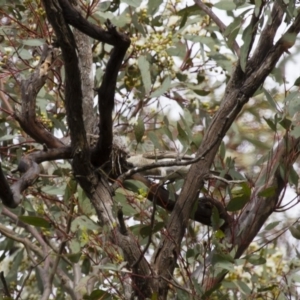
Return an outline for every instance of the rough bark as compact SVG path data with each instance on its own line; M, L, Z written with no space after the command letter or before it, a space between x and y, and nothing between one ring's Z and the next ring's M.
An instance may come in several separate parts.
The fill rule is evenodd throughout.
M36 97L38 93L45 83L47 78L48 72L55 58L54 48L45 44L40 60L39 65L28 79L21 81L21 96L22 104L21 111L16 110L15 117L20 124L23 130L37 142L45 145L49 148L55 148L64 146L63 142L62 142L47 130L36 118Z
M166 299L168 291L168 280L171 279L180 250L181 242L188 224L188 220L194 204L198 196L199 190L203 187L203 183L208 173L223 137L244 105L260 86L271 71L281 56L287 49L293 45L291 42L287 46L284 35L276 44L266 48L259 44L260 49L266 49L263 62L258 63L252 62L247 62L245 74L239 65L237 65L227 86L225 92L220 108L214 116L204 136L196 156L204 156L204 159L192 165L185 181L180 195L171 214L167 227L166 234L162 239L160 245L155 253L153 262L156 274L160 276L161 280L157 280L155 289L160 299ZM287 34L298 34L300 30L300 15L298 14L290 28L288 29ZM270 39L261 40L262 45L265 41L269 46L269 41L274 39L274 33L278 24L274 21L273 26L275 30L270 30Z
M66 0L44 1L48 19L55 31L58 43L62 51L66 74L65 91L66 110L71 139L71 147L67 147L37 122L35 115L35 101L38 91L45 83L47 72L53 60L52 50L48 48L44 52L40 65L29 79L22 84L22 111L15 116L22 128L38 142L45 144L49 149L35 152L21 159L17 170L23 174L18 181L10 187L0 167L0 196L4 204L10 207L16 207L20 202L22 191L35 181L39 173L39 163L45 160L72 158L72 165L75 177L89 198L95 209L100 223L105 232L109 232L112 241L122 249L132 271L132 296L141 299L150 298L155 292L159 300L167 298L169 285L181 248L181 244L194 204L198 201L198 209L192 218L210 226L213 206L217 207L220 215L225 221L224 228L227 242L231 243L229 250L233 247L237 247L236 257L240 257L266 220L276 207L281 192L285 186L287 180L278 171L279 164L283 164L288 171L294 160L288 160L292 153L298 152L299 141L287 136L274 153L270 164L265 170L262 180L254 188L251 200L243 210L238 218L233 221L221 204L212 198L199 198L199 193L208 175L222 139L243 107L264 81L284 52L288 50L293 44L287 36L299 34L300 28L300 15L296 17L292 25L274 46L274 36L281 22L284 14L281 6L275 2L271 16L271 20L264 29L256 49L252 49L257 27L258 15L253 15L251 22L253 29L252 41L247 52L247 60L245 72L237 65L227 86L220 108L215 115L205 134L197 153L196 160L189 170L181 193L175 202L170 201L166 190L137 174L132 177L145 183L149 188L148 198L171 212L167 227L162 236L161 242L153 257L152 267L148 264L138 244L122 222L122 218L118 219L120 226L116 227L117 220L113 213L113 190L102 170L108 165L110 170L112 157L113 127L112 116L117 77L130 42L129 37L117 31L108 20L106 24L107 30L90 23ZM84 119L91 110L91 96L85 109L83 93L84 84L77 52L78 45L68 24L77 28L86 35L114 46L108 62L101 86L97 89L99 100L99 137L96 147L91 151L87 136L91 125ZM274 193L271 197L261 198L259 192L269 187L274 187ZM222 279L208 276L205 288L210 289ZM258 14L262 14L266 1L262 1ZM274 172L269 173L271 167Z
M109 30L105 31L97 29L95 35L94 26L77 14L75 22L72 17L70 21L67 9L71 9L71 16L73 16L74 10L67 5L66 7L63 0L44 1L48 19L54 28L58 41L59 46L61 47L65 65L66 78L65 99L68 124L70 129L71 141L71 145L73 156L73 161L72 165L75 177L91 201L97 213L100 223L109 231L114 229L116 222L112 210L113 202L111 190L106 178L103 174L95 169L95 165L100 165L110 159L113 138L112 133L112 112L114 105L114 95L116 86L117 76L126 51L130 44L129 38L125 35L119 33L108 20L106 24ZM76 51L76 45L72 33L66 23L64 18L71 24L87 34L94 33L93 37L105 42L108 36L116 45L113 50L111 55L104 75L102 84L98 90L100 119L99 130L100 137L97 144L95 152L94 167L91 163L89 149L87 141L82 112L82 97L80 73ZM139 294L139 299L144 299L150 296L151 292L150 282L145 275L150 273L144 257L134 269L132 279L137 288L133 291L133 295ZM113 241L122 248L128 260L129 266L134 265L139 258L140 251L138 246L134 241L132 236L123 237L122 233L118 232L114 234ZM62 3L62 8L58 4Z

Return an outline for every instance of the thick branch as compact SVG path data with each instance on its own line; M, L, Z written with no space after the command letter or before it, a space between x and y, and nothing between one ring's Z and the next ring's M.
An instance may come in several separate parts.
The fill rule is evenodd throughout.
M198 200L198 204L195 213L190 216L190 219L201 223L205 225L211 226L211 219L213 207L216 207L219 213L220 218L222 218L225 222L222 228L226 228L232 221L232 217L228 214L222 203L217 200L210 197L200 197ZM156 200L156 204L170 212L173 211L175 204L179 196L175 195L175 202L169 198L169 192L161 186L152 182L139 174L132 175L132 179L137 180L145 184L149 189L147 197L150 201Z
M112 148L113 136L113 125L112 114L114 106L114 99L118 74L123 60L130 43L130 39L122 34L118 33L115 27L114 28L108 19L106 23L109 32L114 36L116 40L119 40L119 44L114 47L108 62L101 86L98 90L99 111L100 117L99 130L100 136L91 160L95 166L100 166L109 160Z
M71 158L72 153L70 147L64 147L62 148L50 149L47 151L37 151L32 153L28 155L23 156L20 161L17 169L12 172L14 173L18 171L22 173L22 176L10 187L8 183L0 165L0 197L2 201L7 207L14 208L20 204L22 192L34 183L37 179L40 173L40 168L38 164L44 161L49 161L59 159L64 159Z
M68 0L59 0L60 5L63 10L63 14L65 18L67 23L73 26L82 32L91 37L102 42L115 46L118 46L119 42L119 38L111 32L107 31L92 23L91 23L84 18L79 11L74 8L69 2Z
M47 145L48 148L55 148L65 146L62 142L48 131L36 118L36 98L39 91L42 88L46 81L48 72L54 59L54 50L52 46L45 45L41 57L40 62L38 66L33 73L27 80L23 80L21 84L21 88L22 108L21 112L16 111L15 117L18 121L24 131L29 135L37 142Z
M205 158L192 165L187 176L180 195L171 214L167 227L167 235L163 237L159 246L154 256L154 267L159 275L169 279L173 273L178 255L179 255L181 242L188 224L189 217L200 190L212 164L222 139L236 117L244 105L264 81L275 65L282 54L291 44L286 45L284 35L267 54L263 64L254 65L246 71L246 77L238 64L227 86L223 100L219 109L213 118L204 136L196 156L202 155ZM160 298L158 299L166 299L168 290L168 284L161 280L156 283L156 290ZM300 16L298 15L288 32L290 34L297 34L300 30ZM210 148L209 152L205 151ZM206 152L206 155L201 154Z
M247 65L250 69L254 64L255 66L261 64L264 60L268 52L273 46L273 44L274 38L278 28L281 24L284 12L280 6L279 2L274 2L273 8L270 17L261 34L259 39L258 44L254 52L252 57L249 59L249 63Z
M73 153L73 160L72 164L75 176L78 181L88 196L90 197L94 191L94 186L97 182L97 180L94 176L92 167L90 161L89 145L88 144L83 119L81 81L79 63L76 51L76 44L72 33L65 21L63 13L58 0L54 0L50 1L44 1L44 4L48 20L51 24L56 34L58 44L61 48L65 69L65 104L67 117L67 121L69 126L71 141L71 145Z
M273 211L274 211L279 200L281 193L286 185L292 165L296 160L299 155L299 151L300 139L295 139L290 136L283 138L279 145L272 153L268 163L262 171L257 181L257 185L253 191L251 201L246 205L238 219L238 222L232 226L232 228L225 231L227 238L231 242L233 247L237 246L236 258L240 257L244 251L249 245ZM266 197L260 196L259 193L269 188L274 188L272 196ZM284 175L280 169L282 166L284 169Z

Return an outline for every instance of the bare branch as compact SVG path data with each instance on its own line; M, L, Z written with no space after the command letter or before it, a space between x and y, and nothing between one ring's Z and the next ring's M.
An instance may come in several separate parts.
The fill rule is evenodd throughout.
M218 211L219 215L224 221L222 229L226 228L233 220L231 216L229 215L221 202L215 199L205 196L207 197L199 197L196 211L190 215L190 219L201 223L206 225L211 226L211 219L213 208L216 207ZM169 196L169 192L164 188L158 184L156 184L142 176L141 174L137 173L132 176L131 178L139 181L149 188L147 198L148 200L152 201L156 198L156 204L170 212L172 212L174 208L176 202L179 196L175 194L175 201L171 200Z
M117 40L119 40L119 45L116 45L112 51L103 78L102 83L98 91L99 111L100 117L99 130L100 136L92 155L92 161L95 166L100 166L108 162L111 154L113 138L113 123L112 116L114 105L114 100L117 81L118 74L123 60L130 43L130 39L117 31L115 27L107 20L106 24L108 31Z
M114 46L119 46L120 40L113 32L107 31L92 23L91 23L84 18L79 11L74 8L67 0L59 0L60 5L63 10L63 14L65 18L67 23L68 23L87 35L95 39ZM126 36L124 34L123 37L127 40Z
M259 39L258 44L254 52L247 65L248 68L252 68L253 65L256 66L262 63L267 55L269 50L273 47L274 38L277 31L282 21L283 16L284 12L280 6L279 2L275 1L271 13L269 22L265 26L261 34ZM261 14L261 9L263 5L263 1L260 10ZM257 20L254 21L256 25ZM255 17L253 13L253 19Z
M171 214L167 227L167 235L163 237L157 250L154 256L154 268L160 276L171 278L180 250L180 245L186 229L191 212L200 190L212 164L219 147L221 140L244 105L264 81L275 65L287 47L291 47L294 43L286 44L283 36L268 52L268 54L262 64L254 65L250 68L246 70L246 74L242 71L240 66L237 65L228 83L219 109L214 116L204 136L201 144L197 152L197 158L207 149L207 145L212 145L209 150L204 159L199 161L192 165L185 181L180 195ZM162 281L155 282L155 291L160 295L161 299L166 299L168 290L167 284ZM293 24L286 33L288 34L297 34L300 30L300 15L298 14ZM222 128L222 132L218 134L220 128Z
M36 98L39 91L42 88L46 81L48 72L55 58L54 49L52 46L44 45L43 52L38 66L33 73L27 80L23 80L21 84L22 111L19 111L16 109L15 117L21 126L24 131L29 135L37 142L47 145L48 148L57 148L65 145L44 127L36 118Z
M38 164L44 161L48 161L58 159L67 158L71 158L71 147L63 147L55 149L50 149L47 151L37 151L30 154L22 157L18 165L17 169L13 171L14 173L18 171L23 173L20 179L19 179L10 187L3 172L2 168L0 163L0 197L3 203L7 206L11 208L15 208L20 204L22 192L30 186L36 181L39 176L40 172L40 168Z

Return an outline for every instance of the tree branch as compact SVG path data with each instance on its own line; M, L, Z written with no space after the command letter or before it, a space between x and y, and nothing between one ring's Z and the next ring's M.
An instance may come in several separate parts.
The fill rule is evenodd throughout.
M0 163L0 197L4 205L11 208L15 208L20 204L22 192L34 183L37 179L40 173L40 168L38 164L44 161L57 160L55 159L71 158L72 153L70 147L61 147L63 148L51 149L44 151L37 151L32 153L28 155L23 156L20 161L17 169L12 171L14 173L18 171L22 173L22 176L14 183L10 187L3 172L2 168Z
M219 109L214 116L204 136L201 144L197 152L196 156L203 155L204 150L208 148L211 150L206 154L204 159L192 165L182 188L182 191L171 214L166 230L168 234L161 239L160 245L154 255L154 268L160 276L170 279L175 267L177 258L180 252L180 248L181 242L188 224L189 217L200 190L213 162L221 141L227 131L244 105L264 81L274 67L280 57L287 48L292 46L292 44L285 45L284 35L267 54L262 64L254 65L250 68L246 70L246 75L241 69L240 65L237 65L228 83ZM162 281L155 281L155 290L161 299L166 299L168 291L168 285ZM298 13L293 24L286 33L289 34L295 34L300 32L300 17ZM219 128L223 128L222 132L219 132Z
M195 0L195 3L211 18L216 24L219 28L222 34L225 32L226 28L226 26L210 8L200 0ZM238 57L240 56L240 50L239 46L235 40L233 43L233 48Z
M64 146L64 144L44 127L36 118L36 98L39 91L42 88L46 81L48 72L55 58L53 46L44 45L44 47L39 64L33 73L28 79L21 82L21 91L22 107L21 111L16 110L15 117L24 131L29 135L37 142L47 145L48 148L56 148Z
M107 31L92 23L91 23L84 18L79 11L74 8L67 0L59 0L60 5L63 10L63 14L67 23L73 26L82 32L91 37L102 42L118 47L120 41L118 36L116 36L113 32Z
M127 50L130 45L130 39L126 36L117 32L116 28L107 19L106 25L109 33L120 43L114 47L110 56L100 88L98 90L99 112L100 116L99 131L100 136L92 155L92 161L95 166L101 166L109 161L112 148L113 136L113 125L112 114L114 106L114 99L118 74L123 60Z

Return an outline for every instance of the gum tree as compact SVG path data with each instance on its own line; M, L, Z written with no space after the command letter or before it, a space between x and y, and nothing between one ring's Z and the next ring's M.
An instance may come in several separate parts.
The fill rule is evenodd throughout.
M282 206L282 200L287 187L298 188L297 161L299 151L298 106L298 79L292 86L279 71L285 67L300 30L300 15L295 1L220 2L214 5L200 1L184 5L177 1L149 1L145 7L140 1L35 1L1 2L1 62L2 66L1 87L1 151L0 196L2 201L0 230L3 267L1 278L2 293L8 298L66 299L180 299L232 297L282 297L287 289L291 295L297 296L297 290L291 282L297 281L297 261L285 272L286 284L279 287L280 278L269 274L257 281L253 265L264 265L271 252L266 234L258 251L250 245L272 213L294 205ZM253 157L260 157L259 161L248 163L234 161L253 148ZM237 265L241 265L253 277L233 279ZM229 25L225 25L213 6L226 12ZM166 113L165 102L178 114L176 121ZM264 83L269 75L278 89L268 90ZM264 227L266 231L277 233L278 221ZM297 239L300 235L297 225L290 230ZM282 83L284 94L278 90Z

